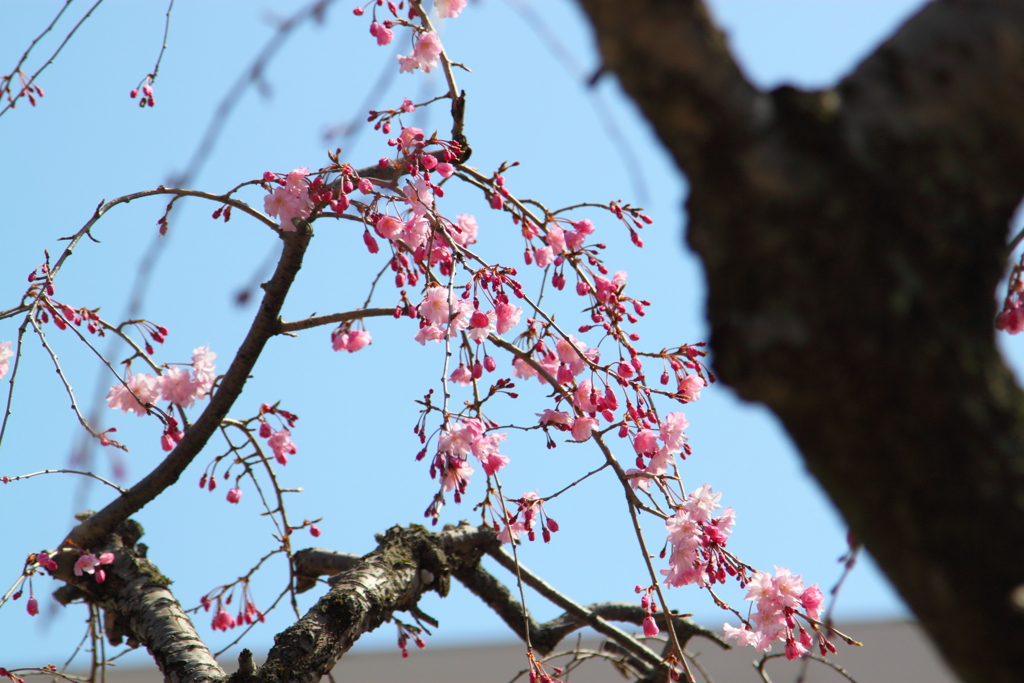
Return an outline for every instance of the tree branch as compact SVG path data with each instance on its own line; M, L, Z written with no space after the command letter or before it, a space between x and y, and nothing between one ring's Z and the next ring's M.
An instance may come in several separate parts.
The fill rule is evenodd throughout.
M176 482L180 475L204 447L221 423L241 392L267 341L280 331L280 312L288 292L302 264L303 256L313 234L308 224L303 223L296 232L281 233L285 245L273 277L264 285L265 295L248 333L209 403L195 423L189 428L173 451L149 474L132 487L128 492L112 501L106 507L72 530L67 542L88 550L118 525Z

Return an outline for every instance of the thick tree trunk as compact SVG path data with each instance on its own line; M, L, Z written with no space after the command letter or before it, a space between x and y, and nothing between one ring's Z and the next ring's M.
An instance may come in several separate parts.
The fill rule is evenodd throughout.
M1013 594L1024 582L1024 400L993 343L994 291L1005 268L1007 225L1024 192L1024 6L1017 0L938 0L925 8L833 91L807 94L787 87L765 95L747 84L699 0L637 0L626 10L614 0L579 0L593 23L605 62L643 111L690 181L688 239L707 269L714 367L744 398L764 402L779 416L858 538L864 541L959 675L968 682L1019 682L1024 671L1024 612Z

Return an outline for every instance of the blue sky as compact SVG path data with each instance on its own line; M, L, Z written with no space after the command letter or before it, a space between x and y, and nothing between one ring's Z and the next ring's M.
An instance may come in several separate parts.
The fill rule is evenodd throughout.
M272 21L298 9L301 3L176 2L153 109L140 110L126 95L153 66L163 31L163 4L106 0L39 80L47 94L35 109L22 105L0 118L0 182L6 191L0 309L17 304L28 273L84 223L100 200L157 186L184 169L222 96L271 35ZM640 328L650 348L699 341L706 335L700 265L682 245L684 180L610 77L588 92L579 79L599 66L588 31L574 5L563 0L527 1L571 60L556 59L538 30L511 1L480 0L440 29L448 54L473 70L457 75L468 96L467 133L475 151L471 162L487 174L506 158L522 164L506 175L512 192L557 206L620 199L646 206L656 224L644 231L645 249L636 250L612 220L590 213L608 243L608 266L629 271L629 293L655 302ZM305 488L290 500L292 518L322 518L323 537L296 541L360 554L374 548L373 535L395 524L419 523L435 489L416 453L414 400L436 385L443 359L439 348L413 344L414 323L380 318L367 324L375 343L355 355L332 353L327 328L271 341L236 409L238 417L252 416L261 402L277 402L302 417L292 436L300 451L281 473L286 485ZM686 409L694 453L683 469L688 488L708 481L738 513L730 548L755 567L786 566L827 588L838 578L846 531L772 415L716 385ZM395 65L394 46L378 48L347 1L329 10L322 25L301 25L265 71L266 96L250 88L241 96L211 157L190 186L218 193L264 172L327 164L324 131L354 119L383 70ZM237 214L229 224L209 219L213 207L189 200L175 210L166 244L150 273L141 315L171 329L157 361L187 362L193 348L209 344L224 368L246 329L254 308L235 306L234 298L278 246L269 230ZM923 2L919 0L715 0L711 5L748 75L759 85L825 86L850 69ZM244 573L274 544L252 496L235 507L195 486L219 443L197 459L174 490L139 513L152 559L172 579L179 601L191 608L205 592ZM632 586L645 579L620 492L613 479L596 477L547 507L563 528L550 545L528 544L521 551L522 562L582 603L632 599ZM94 232L102 244L82 243L59 278L57 298L120 320L135 289L138 261L153 242L164 201L150 198L114 209ZM31 341L19 379L11 425L0 450L0 473L9 475L65 466L81 441L67 400L39 343ZM17 578L25 555L60 542L77 510L102 507L109 492L69 477L45 476L0 488L6 551L0 559L0 584ZM369 256L353 226L322 223L284 313L287 320L359 307L382 260ZM1 666L40 665L65 659L83 631L84 608L55 608L47 596L35 620L17 602L0 610ZM503 450L513 459L502 475L506 492L554 491L601 462L596 449L570 443L548 452L539 437L514 435ZM458 586L447 600L427 598L422 609L442 621L433 644L487 641L510 637L505 625ZM521 265L521 241L476 192L460 188L446 193L446 212L478 216L482 249L494 259ZM905 608L867 559L846 584L836 613L846 619L905 616ZM5 2L0 34L0 69L8 69L63 1ZM123 460L128 484L147 473L160 459L156 423L101 408L101 422L132 447ZM112 381L73 337L49 331L53 342L84 406L105 394ZM383 108L443 93L442 80L417 73L396 75L369 106ZM368 129L345 143L343 158L361 167L389 153L382 136ZM694 588L670 591L673 607L720 626L723 613ZM255 579L253 593L262 608L276 596L287 570L278 562ZM261 653L291 617L282 609L248 637L248 646ZM507 415L528 415L547 407L537 386L529 386ZM416 112L406 123L446 130L444 108ZM238 635L211 632L207 614L196 625L214 650ZM363 637L358 647L393 647L393 628ZM475 518L470 506L447 506L442 523ZM529 607L543 620L559 611L528 594ZM107 452L92 451L96 472L113 477ZM0 321L0 341L15 338L17 321ZM664 538L652 518L645 525L652 546ZM395 303L390 285L379 289L379 306ZM56 587L43 579L34 586L40 599ZM32 65L56 46L44 40ZM316 597L306 593L299 603L304 610ZM242 196L259 206L260 192Z

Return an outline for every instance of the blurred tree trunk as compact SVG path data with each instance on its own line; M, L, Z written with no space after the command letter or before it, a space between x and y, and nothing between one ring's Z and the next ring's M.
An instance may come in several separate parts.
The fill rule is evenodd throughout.
M926 7L831 91L805 92L786 87L763 94L746 81L700 0L578 0L592 22L604 63L636 102L689 181L687 240L706 266L714 368L747 400L763 402L778 415L859 540L865 543L963 681L1020 682L1024 665L1024 400L994 344L994 292L1006 266L1008 224L1024 193L1024 4L1018 0L937 0Z

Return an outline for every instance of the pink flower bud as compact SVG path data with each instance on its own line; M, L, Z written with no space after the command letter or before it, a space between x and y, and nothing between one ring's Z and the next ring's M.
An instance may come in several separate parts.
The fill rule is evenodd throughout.
M643 622L643 629L645 637L653 637L658 635L660 631L652 615L647 615Z
M321 531L318 526L314 525L310 525L310 532L313 537L318 537L321 535Z
M229 490L226 498L229 503L236 504L239 502L242 496L242 490L238 488L233 488Z
M27 611L30 616L36 616L39 612L38 603L35 597L30 597L27 603Z

